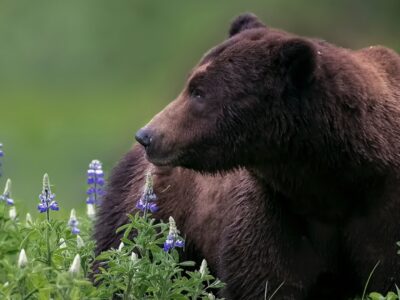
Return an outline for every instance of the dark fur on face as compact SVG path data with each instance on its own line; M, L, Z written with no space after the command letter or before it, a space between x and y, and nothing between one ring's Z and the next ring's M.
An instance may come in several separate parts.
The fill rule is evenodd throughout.
M284 161L303 160L312 164L317 154L324 157L317 164L348 164L349 160L359 164L370 160L371 155L380 159L366 143L372 140L367 130L353 135L354 128L363 128L365 121L359 112L368 100L370 94L378 89L378 85L368 78L375 68L374 64L362 63L363 57L377 55L372 51L363 50L358 53L317 40L299 37L285 32L267 28L253 16L247 14L234 21L230 31L235 33L229 39L209 52L193 70L182 92L177 99L155 117L147 126L152 134L152 144L147 149L148 159L156 164L188 167L198 171L213 172L241 167L265 165ZM382 120L369 115L368 125L382 127ZM388 131L388 138L393 142L397 136ZM347 81L352 81L358 88L346 87ZM398 163L393 156L383 163ZM357 102L361 103L357 108L351 109ZM343 144L344 139L352 142ZM382 85L382 93L387 88ZM324 156L328 151L330 156Z
M258 159L272 159L276 154L274 150L288 138L285 128L279 128L282 124L282 115L288 114L292 109L293 102L301 99L285 99L285 95L293 95L298 92L295 98L301 98L301 93L306 93L315 71L316 51L311 43L304 40L294 38L288 34L268 29L255 20L249 21L245 22L241 28L235 21L233 25L234 36L209 52L194 69L184 89L177 99L158 115L146 126L152 135L152 143L147 150L148 158L155 164L183 166L200 171L215 172L258 163ZM260 153L260 149L271 149L266 153ZM265 138L260 139L261 133Z

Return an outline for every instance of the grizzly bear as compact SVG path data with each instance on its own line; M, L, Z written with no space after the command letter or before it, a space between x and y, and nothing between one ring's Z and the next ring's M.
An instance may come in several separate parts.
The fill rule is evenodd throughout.
M275 292L274 299L344 299L360 295L374 267L367 290L385 292L400 284L400 259L397 253L396 241L400 240L400 56L392 50L379 46L354 51L336 46L321 40L303 37L267 27L252 14L244 14L235 19L229 31L229 38L209 51L192 71L180 95L135 135L138 143L122 160L114 171L96 225L97 252L119 244L116 227L126 222L126 214L132 212L141 193L146 171L152 167L160 210L154 216L165 221L172 214L187 241L187 255L192 258L205 257L216 275L227 284L221 295L229 299L263 299Z

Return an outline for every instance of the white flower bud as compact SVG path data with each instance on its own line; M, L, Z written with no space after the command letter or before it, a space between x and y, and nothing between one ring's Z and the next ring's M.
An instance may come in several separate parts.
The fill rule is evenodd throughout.
M89 165L89 169L96 170L101 169L102 167L102 163L98 160L92 160L90 164Z
M122 241L119 245L118 249L116 250L120 252L120 250L121 252L124 246L125 246L123 242Z
M131 256L130 258L132 262L136 262L138 260L138 256L134 251L133 253L132 251Z
M9 197L11 193L11 189L12 183L10 179L7 179L5 186L5 188L3 194L4 195L8 195Z
M75 275L79 274L81 266L81 259L79 254L76 254L72 263L69 269L69 273Z
M64 239L62 238L60 238L59 243L59 248L62 249L66 248L67 246Z
M27 265L28 261L25 250L23 249L22 248L19 254L18 261L18 266L19 268L23 268Z
M31 217L30 213L27 213L26 215L25 222L27 227L30 227L33 223L32 217Z
M11 220L15 220L17 215L17 212L15 206L12 206L9 210L9 217Z
M77 248L79 249L85 246L85 244L83 240L80 235L77 235L77 239L76 240L77 244Z
M179 232L177 228L176 223L173 217L171 215L169 218L169 235L175 237L179 234Z
M51 188L48 174L46 172L43 177L42 192L42 194L51 194Z
M87 216L91 219L93 220L95 217L95 209L93 204L87 204Z
M201 264L199 272L200 272L202 278L203 276L204 278L205 273L206 275L207 267L207 263L205 259L203 259Z
M77 220L76 216L76 212L75 209L71 209L70 216L68 223L69 224L70 224L76 221Z
M212 293L208 293L207 296L209 300L215 300L216 299L214 295Z

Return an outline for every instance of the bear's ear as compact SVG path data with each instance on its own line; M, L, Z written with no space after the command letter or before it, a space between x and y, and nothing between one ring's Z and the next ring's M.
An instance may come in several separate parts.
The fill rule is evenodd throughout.
M288 79L295 87L300 88L305 86L313 80L315 71L317 63L317 52L313 44L306 40L299 38L295 38L284 42L280 49L280 63L283 70Z
M251 13L244 13L235 18L232 22L229 31L229 37L231 37L243 31L244 30L265 27L265 25L259 20L257 16Z

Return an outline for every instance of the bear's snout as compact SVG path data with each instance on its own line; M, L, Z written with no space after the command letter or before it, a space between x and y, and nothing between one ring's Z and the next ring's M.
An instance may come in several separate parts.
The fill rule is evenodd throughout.
M147 149L150 145L152 140L152 135L149 129L147 128L142 128L136 133L135 137L137 141L138 142L143 146Z
M152 164L160 166L170 165L174 161L175 157L174 151L170 148L168 143L163 139L164 135L157 130L152 129L146 126L136 132L135 138L144 148L146 153L146 157Z

